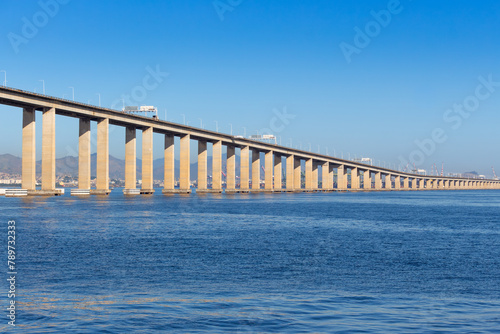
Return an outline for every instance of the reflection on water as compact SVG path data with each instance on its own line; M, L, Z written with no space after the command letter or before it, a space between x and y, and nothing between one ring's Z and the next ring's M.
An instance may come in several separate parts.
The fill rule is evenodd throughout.
M500 228L499 223L500 191L399 192L338 194L213 194L178 196L163 196L159 190L154 196L125 197L118 192L106 197L71 198L0 198L1 216L15 219L18 238L18 332L90 333L157 332L323 332L360 331L371 332L494 331L500 328ZM7 330L6 323L0 323L0 330Z

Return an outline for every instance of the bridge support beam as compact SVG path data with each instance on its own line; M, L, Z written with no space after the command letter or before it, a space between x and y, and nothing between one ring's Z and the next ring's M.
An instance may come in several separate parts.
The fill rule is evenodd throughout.
M322 166L322 189L326 191L330 191L333 190L333 167L332 165L331 167L329 162L324 162Z
M313 177L313 159L311 158L309 159L307 159L305 163L305 190L308 191L312 191Z
M175 190L175 162L174 157L175 159L174 152L175 148L174 143L175 142L173 134L165 134L164 141L164 188L163 193L173 193Z
M269 151L265 153L265 190L269 192L269 191L273 191L273 157L274 153L273 151Z
M228 144L227 149L227 160L226 167L227 165L226 182L226 191L233 192L235 191L236 187L236 175L235 171L236 161L235 147Z
M99 195L107 195L110 193L109 184L109 119L103 119L98 121L97 130L97 160L96 183L96 189L91 191L91 193Z
M23 108L23 119L22 142L22 188L32 191L36 190L36 156L35 123L35 108Z
M294 166L293 170L294 176L294 191L302 191L302 183L301 164L301 160L300 158L295 156L294 159Z
M243 191L248 191L249 189L249 168L250 150L249 146L246 146L241 148L241 152L240 157L241 155L240 168L240 190Z
M137 179L137 170L136 166L137 162L136 141L136 129L133 127L126 127L125 146L125 188L123 192L128 195L138 194L140 192L136 189Z
M401 190L401 177L399 176L395 176L395 187L393 187L397 190Z
M294 190L294 159L295 161L294 155L290 155L286 157L286 191L290 192Z
M78 186L79 190L90 190L91 186L91 124L89 119L79 119L79 144L78 148L79 154L79 163Z
M382 185L381 172L376 172L375 175L375 190L382 190Z
M222 141L217 141L213 143L212 158L212 190L218 192L222 192Z
M312 186L311 190L316 191L319 189L319 177L318 164L313 161L312 168Z
M366 190L370 190L372 189L371 172L372 171L366 170L364 171L363 172L363 189Z
M351 190L359 190L360 188L360 183L359 172L358 168L354 167L356 168L351 168Z
M153 128L149 127L142 131L142 181L141 194L150 194L154 193L153 184Z
M408 190L410 189L409 182L409 177L404 177L403 180L403 188L404 190Z
M260 191L260 170L261 166L260 161L260 152L256 149L252 149L252 190L255 191Z
M180 137L180 180L179 187L181 192L186 193L191 193L190 184L190 135L188 134Z
M275 154L274 159L274 191L276 191L280 192L282 189L282 173L283 175L282 166L282 156L278 154Z
M339 165L337 169L337 190L342 191L346 191L348 187L347 182L347 169L345 165Z
M389 174L385 175L385 189L388 190L392 189L392 183L391 176L392 175Z
M207 189L207 155L208 157L207 150L207 142L205 141L200 141L202 140L198 141L198 160L197 164L198 166L197 191L199 192L206 191Z
M55 136L55 108L48 108L43 111L43 121L42 128L43 126L42 141L42 191L55 191L56 176L55 175L56 167Z

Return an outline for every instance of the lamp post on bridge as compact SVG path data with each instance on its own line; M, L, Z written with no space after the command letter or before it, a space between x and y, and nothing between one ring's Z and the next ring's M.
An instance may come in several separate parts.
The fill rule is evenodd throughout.
M98 94L99 102L99 107L101 107L101 97L100 93L96 93L97 96Z
M202 120L203 119L199 118L200 122L200 128L203 129L203 125Z
M183 115L183 124L186 125L185 114L181 114L182 117Z

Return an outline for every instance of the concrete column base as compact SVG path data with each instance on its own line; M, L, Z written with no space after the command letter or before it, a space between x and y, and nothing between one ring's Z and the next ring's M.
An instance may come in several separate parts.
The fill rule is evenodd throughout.
M91 195L109 195L111 192L111 190L109 189L91 189L90 192Z
M227 194L234 194L246 192L239 189L226 189L225 192ZM245 191L248 192L248 191L249 190Z
M73 196L89 196L90 194L90 189L72 189L70 193L72 197Z
M150 195L155 193L155 190L153 189L141 189L140 192L140 194L145 195Z
M28 190L26 189L2 189L2 190L0 193L6 197L23 197L28 196Z
M162 192L164 194L190 194L192 192L191 189L163 189Z
M240 193L249 193L251 190L248 188L241 188L236 190Z
M141 190L139 189L123 189L123 194L126 195L139 195L141 194Z
M222 193L222 189L199 189L201 190L196 190L196 193L201 193L199 194L208 193Z
M53 190L28 190L28 196L59 196L64 195L65 191L64 189L55 189Z

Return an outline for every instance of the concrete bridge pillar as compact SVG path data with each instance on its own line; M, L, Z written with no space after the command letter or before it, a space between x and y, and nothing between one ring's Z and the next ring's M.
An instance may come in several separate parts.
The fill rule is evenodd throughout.
M236 188L236 157L235 150L236 150L234 146L228 145L227 148L227 166L226 187L226 191L234 191Z
M319 178L318 165L313 159L312 170L312 188L310 188L314 191L317 191L319 188Z
M109 194L110 190L109 189L109 119L103 119L98 121L97 130L97 161L96 184L96 189L95 194Z
M180 190L183 192L190 192L190 135L188 134L180 137Z
M125 146L125 186L124 193L128 193L132 190L136 189L137 178L137 174L136 161L137 160L136 153L136 129L133 127L126 127Z
M339 165L337 169L337 190L346 190L348 189L347 174L347 169L345 165Z
M165 134L164 141L165 139L164 152L164 192L173 192L175 188L175 178L174 141L174 134Z
M363 172L363 177L364 189L366 190L370 190L372 189L371 172L372 171L366 170L364 171Z
M154 193L153 184L153 130L152 126L142 130L142 181L141 194L150 194Z
M419 180L417 178L413 178L412 181L412 189L418 189Z
M409 177L404 177L403 180L403 187L405 190L409 190L410 189L409 182Z
M22 188L33 191L36 190L36 157L35 124L35 108L23 108L23 119L22 142Z
M89 119L79 119L79 148L78 146L79 154L79 168L78 185L78 189L83 190L90 190L91 186L91 124Z
M294 160L294 190L297 191L301 191L302 189L302 184L301 165L301 161L300 157L296 157L295 155Z
M312 190L313 178L313 159L311 158L309 159L307 159L305 165L305 189L306 191L310 191Z
M252 190L260 190L260 170L261 166L260 159L260 153L257 149L252 149Z
M293 191L294 189L294 162L295 158L294 155L290 155L286 157L286 190L289 191Z
M351 190L359 190L360 188L360 186L359 171L357 167L353 167L355 168L351 168Z
M279 155L275 155L274 158L274 190L277 191L281 191L282 189L282 157Z
M42 190L48 190L50 191L55 190L56 175L55 177L56 164L55 139L55 108L48 108L43 111L42 134Z
M240 161L240 190L246 191L249 190L249 168L250 150L249 146L246 146L241 148Z
M401 176L397 175L399 176L395 176L395 184L394 188L397 190L400 190L401 188Z
M222 191L222 141L217 141L213 143L212 158L212 190L218 191Z
M382 185L381 172L375 172L375 190L380 190L382 189Z
M273 151L269 151L265 153L265 190L268 191L272 191L273 189L273 157L274 153Z
M198 143L198 161L197 165L198 169L198 173L197 190L200 191L206 191L207 189L207 157L208 159L207 142L205 141L199 140Z
M324 162L322 165L322 189L325 190L332 190L333 188L333 172L330 166L330 162Z
M388 174L386 175L385 176L385 189L392 189L392 183L391 176L392 175Z

